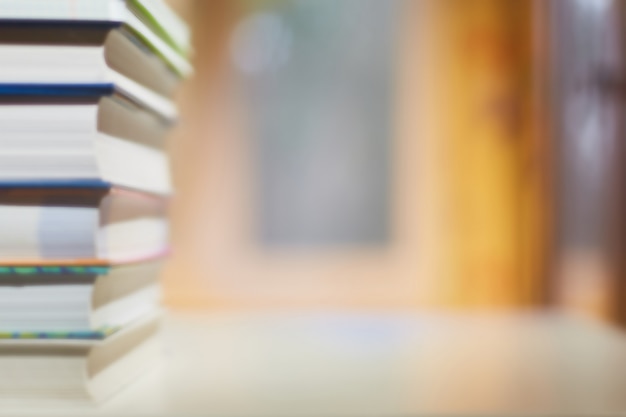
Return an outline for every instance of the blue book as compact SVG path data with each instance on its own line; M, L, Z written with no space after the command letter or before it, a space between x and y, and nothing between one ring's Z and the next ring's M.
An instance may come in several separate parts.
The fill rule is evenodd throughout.
M0 20L0 82L3 94L24 96L53 95L87 97L112 94L112 89L166 118L173 119L177 114L171 98L182 79L190 73L191 69L181 70L171 65L159 55L134 33L124 26L100 23L45 21Z
M169 163L165 148L165 140L172 124L172 120L155 111L151 111L119 90L118 85L104 84L77 85L0 84L0 137L2 141L2 151L0 155L0 183L7 182L57 181L74 182L104 183L166 195L171 192L171 184Z

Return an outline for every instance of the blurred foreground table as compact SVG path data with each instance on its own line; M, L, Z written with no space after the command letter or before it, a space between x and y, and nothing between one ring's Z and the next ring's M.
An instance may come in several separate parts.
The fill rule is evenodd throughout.
M209 416L406 416L444 413L512 415L545 413L563 415L591 415L626 412L626 333L598 323L551 313L521 313L505 315L300 313L217 313L207 314L171 313L165 319L163 331L163 363L101 407L90 410L48 410L42 415Z

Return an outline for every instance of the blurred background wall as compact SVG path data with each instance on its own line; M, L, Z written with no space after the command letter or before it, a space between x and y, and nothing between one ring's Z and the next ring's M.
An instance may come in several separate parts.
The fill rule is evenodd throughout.
M476 100L494 101L484 106L502 106L504 112L524 105L524 92L517 92L520 56L499 56L524 42L526 20L503 2L475 2L474 9L452 2L397 1L388 2L364 1L342 2L340 7L331 1L216 2L181 1L174 4L194 27L196 75L180 94L183 122L171 143L178 194L173 207L175 252L166 275L166 300L176 306L353 306L391 308L441 306L505 307L531 304L539 300L532 275L522 276L520 192L523 125L498 126L519 115L498 115L475 119ZM466 54L465 40L482 43L475 48L486 61L474 63L475 56ZM463 143L470 140L486 144L484 150ZM474 64L474 72L459 71ZM487 92L472 91L486 84ZM510 60L506 65L492 60Z
M580 181L560 171L567 139L560 132L561 99L553 75L568 68L566 60L556 59L559 39L571 29L594 41L596 50L621 42L621 17L607 23L618 29L614 38L575 24L569 30L563 9L592 7L578 2L503 0L348 0L340 2L329 0L170 0L177 11L191 23L194 35L196 73L179 94L182 122L169 142L178 194L172 206L174 251L165 276L166 300L170 306L247 308L266 307L409 308L521 308L559 304L614 320L621 300L621 268L605 267L621 262L621 244L597 245L585 253L609 253L612 261L594 262L567 239L564 207L570 207L563 190L575 190ZM601 208L608 196L582 193L574 197L586 202L593 219L605 218ZM600 159L604 133L595 132L590 145ZM615 11L613 6L596 10L599 21ZM622 184L618 171L611 171L612 184ZM609 220L620 237L624 230Z
M415 30L404 23L406 7L417 7L403 2L345 2L340 11L332 2L211 2L184 2L176 6L191 18L196 44L196 75L181 93L183 123L171 141L178 195L173 208L175 252L166 277L166 297L173 305L267 306L310 305L410 307L426 292L417 287L428 285L415 280L418 266L416 213L418 157L413 129L414 113L401 101L409 99L415 104L409 85L398 86L397 78L414 78L410 67L413 54L401 54L405 30ZM397 60L406 60L408 65L398 65ZM373 25L385 30L371 31Z

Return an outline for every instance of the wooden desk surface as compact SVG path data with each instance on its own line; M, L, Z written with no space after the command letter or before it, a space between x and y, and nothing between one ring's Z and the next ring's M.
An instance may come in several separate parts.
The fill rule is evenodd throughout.
M47 410L33 415L81 415L202 416L409 416L437 413L515 415L526 414L591 415L626 412L626 333L597 323L550 313L525 313L504 315L303 313L196 313L171 313L165 320L163 334L164 362L100 408L91 410Z

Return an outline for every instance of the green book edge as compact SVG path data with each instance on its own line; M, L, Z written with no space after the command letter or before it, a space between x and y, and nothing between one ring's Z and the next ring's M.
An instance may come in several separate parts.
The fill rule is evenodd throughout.
M188 55L185 47L176 42L176 41L154 15L138 0L128 0L129 7L137 13L138 17L143 18L145 22L153 31L153 32L169 45L172 49L182 57L186 59Z

